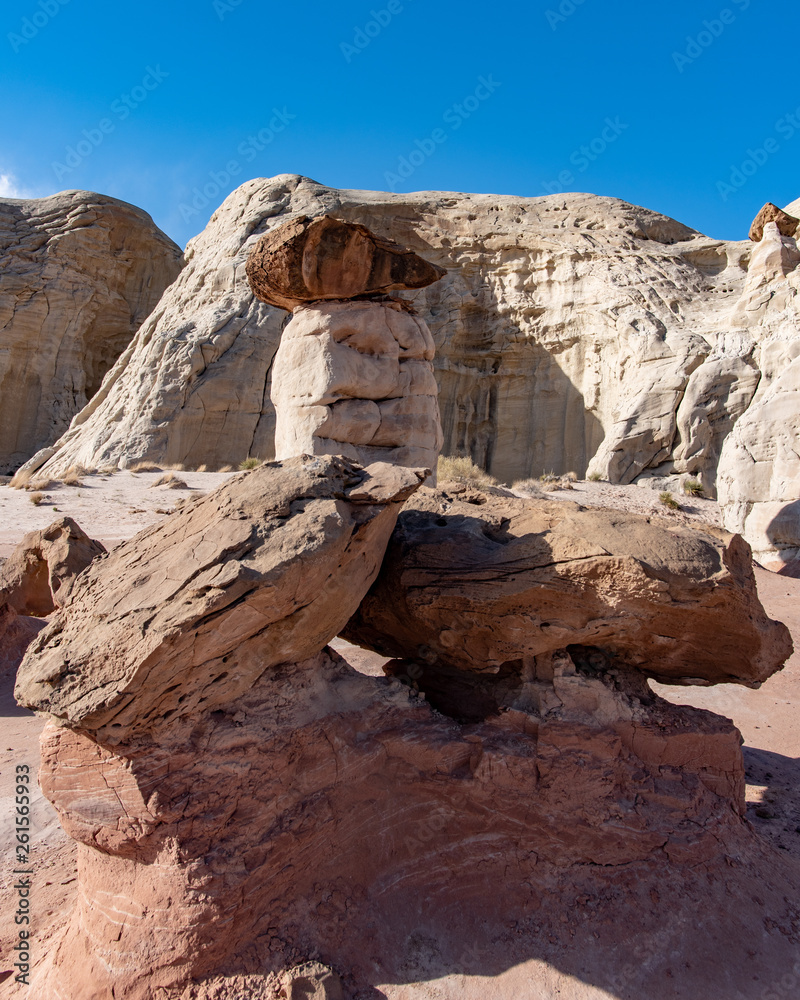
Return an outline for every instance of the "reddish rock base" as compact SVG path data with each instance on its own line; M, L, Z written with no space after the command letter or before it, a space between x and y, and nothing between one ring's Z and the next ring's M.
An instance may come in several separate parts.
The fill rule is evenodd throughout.
M621 935L686 935L690 914L701 935L723 935L734 916L717 913L707 929L701 903L711 890L719 896L747 850L760 850L741 820L743 775L738 731L726 720L698 710L677 709L655 698L647 706L621 686L573 672L569 684L576 696L548 718L505 710L481 723L461 725L437 712L396 680L363 676L330 650L302 663L272 668L236 703L182 724L156 744L145 738L109 750L78 733L48 726L43 737L42 785L70 835L80 842L80 898L67 930L30 989L31 1000L144 1000L179 997L225 997L230 976L257 976L264 989L249 996L271 996L277 971L316 958L343 975L347 997L381 997L376 984L452 975L493 976L528 958L547 958L551 940L560 946L582 921L592 928L591 947L606 948ZM797 916L788 902L772 921L792 934ZM598 684L604 688L603 721L597 722ZM619 961L596 964L620 977ZM465 989L442 996L490 996ZM639 897L646 888L650 904L642 909Z

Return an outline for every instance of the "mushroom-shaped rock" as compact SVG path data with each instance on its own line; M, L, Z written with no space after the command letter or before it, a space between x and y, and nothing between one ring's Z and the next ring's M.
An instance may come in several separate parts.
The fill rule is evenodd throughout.
M20 615L46 616L63 604L75 578L99 556L107 552L102 544L90 538L71 517L63 517L41 530L28 532L0 569L0 604L5 602Z
M773 203L766 203L753 221L748 237L754 242L760 242L763 237L765 225L774 221L782 235L789 237L794 236L800 223L798 219L787 213Z
M665 520L606 510L587 510L569 502L519 499L477 491L460 495L426 489L403 508L379 577L344 632L345 639L387 655L426 664L432 676L454 671L490 675L512 688L519 686L527 672L551 668L542 664L565 651L593 669L633 669L668 683L708 684L733 682L756 687L779 669L792 653L791 637L785 626L768 618L757 596L749 547L740 537L709 526L675 526ZM592 667L595 650L601 662Z
M307 302L328 299L347 299L394 290L422 288L435 282L446 273L444 269L426 261L410 250L387 238L379 236L360 224L340 221L326 215L312 219L302 215L268 232L251 251L245 268L252 291L261 301L289 310Z
M315 655L334 637L353 612L376 575L401 503L417 488L427 472L377 465L363 470L339 458L304 458L269 464L239 476L114 549L108 557L88 568L65 605L31 647L19 670L16 691L18 702L56 717L62 723L113 743L237 698L271 667Z

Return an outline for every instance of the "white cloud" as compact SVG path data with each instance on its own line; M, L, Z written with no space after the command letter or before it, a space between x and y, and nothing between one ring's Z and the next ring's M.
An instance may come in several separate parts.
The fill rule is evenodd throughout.
M23 188L17 183L16 179L12 174L0 172L0 198L6 198L17 199L37 197L33 192Z

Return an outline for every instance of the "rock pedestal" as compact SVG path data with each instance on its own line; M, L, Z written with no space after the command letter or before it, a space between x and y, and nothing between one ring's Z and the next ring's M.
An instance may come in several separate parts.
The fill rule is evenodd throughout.
M433 371L434 341L426 324L407 303L379 293L389 290L419 288L438 280L445 271L359 225L340 222L325 216L319 219L298 218L265 235L250 254L246 270L254 293L263 301L294 310L273 363L271 397L276 413L275 450L279 461L298 455L343 455L359 463L388 462L407 467L435 469L443 440L437 400L438 391Z

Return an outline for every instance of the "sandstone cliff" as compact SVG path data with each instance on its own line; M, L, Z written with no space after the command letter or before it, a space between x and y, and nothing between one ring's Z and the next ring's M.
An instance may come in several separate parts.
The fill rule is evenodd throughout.
M796 241L782 236L779 264L763 262L774 252L774 224L767 224L763 244L712 240L662 215L609 198L580 193L534 198L431 192L396 194L331 189L294 174L250 181L231 194L187 249L188 264L96 395L55 447L41 452L29 465L55 475L70 465L130 464L141 459L217 467L249 457L273 457L274 415L270 397L271 368L285 314L253 298L244 271L248 253L263 234L293 216L330 214L394 239L448 271L431 287L399 294L412 300L434 335L445 454L467 453L504 482L545 472L594 471L618 483L679 473L697 476L713 496L722 444L751 403L769 400L768 389L798 345L796 304ZM781 512L791 501L762 483L758 497L739 496L735 471L724 497L726 526L741 530L743 504L779 503ZM788 515L789 530L779 530L783 566L800 550L800 524ZM775 549L746 534L762 557Z
M44 199L0 201L0 468L1 473L12 471L39 449L54 442L97 391L103 379L182 266L182 254L142 210L112 198L81 191L68 191Z

